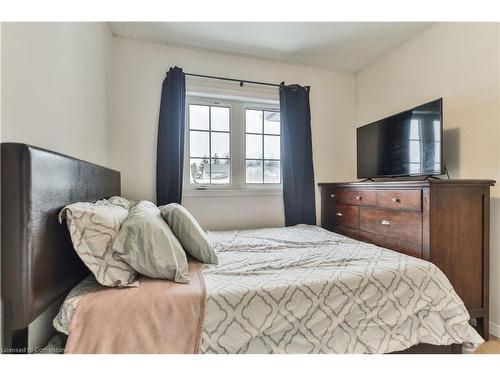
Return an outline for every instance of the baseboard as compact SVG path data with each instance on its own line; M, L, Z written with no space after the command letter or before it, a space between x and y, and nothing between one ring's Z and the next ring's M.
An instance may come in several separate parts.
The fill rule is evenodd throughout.
M490 333L491 334L496 337L499 338L500 338L500 325L497 324L490 321L489 325Z

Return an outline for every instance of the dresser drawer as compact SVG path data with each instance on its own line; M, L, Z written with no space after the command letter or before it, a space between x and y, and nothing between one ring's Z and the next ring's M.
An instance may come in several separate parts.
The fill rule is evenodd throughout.
M329 212L333 226L340 226L352 228L357 229L359 228L359 208L355 206L350 205L336 204L331 204Z
M356 229L354 229L338 225L332 228L332 231L343 235L357 240L359 239L359 231Z
M421 190L377 190L376 195L376 203L379 208L391 209L404 210L421 211L422 207L422 194Z
M345 204L354 205L375 206L376 202L376 190L362 190L342 188L331 189L328 195L330 199L337 203Z
M358 236L359 240L377 245L378 246L393 250L404 254L419 258L422 258L422 246L419 244L415 244L401 241L390 238L380 235L368 232L363 231L359 231Z
M418 212L388 210L365 207L360 208L360 230L407 242L418 244L422 244L422 214Z

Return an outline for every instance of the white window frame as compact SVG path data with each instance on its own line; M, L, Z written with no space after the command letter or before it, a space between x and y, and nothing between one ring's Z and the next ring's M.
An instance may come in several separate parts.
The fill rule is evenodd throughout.
M215 186L223 188L231 187L234 183L234 178L232 164L232 157L233 153L232 146L232 142L233 130L229 126L229 133L230 143L229 147L230 155L229 153L230 165L230 184L209 184L205 185L201 184L191 183L190 178L190 142L189 115L190 117L189 105L196 105L216 107L229 108L229 122L231 126L233 111L231 105L217 101L218 102L213 101L209 102L201 100L196 97L194 101L187 103L185 121L186 121L185 136L184 169L185 169L184 176L184 184L192 185L194 189L201 187ZM209 154L211 154L211 138L212 130L210 126L208 130L203 130L193 129L192 131L208 132L209 136ZM209 163L213 158L208 154ZM209 124L211 120L209 117ZM210 117L210 110L209 115Z
M244 168L246 173L246 160L262 160L263 165L262 166L264 175L264 167L265 161L277 161L277 159L266 159L264 152L264 145L265 135L274 136L279 136L281 141L281 131L279 135L275 134L271 134L265 133L264 122L264 118L263 116L262 133L246 133L246 110L251 110L273 112L279 112L279 108L274 108L258 106L254 104L250 103L245 103L243 107L244 124L243 125L244 147L244 152L245 164ZM262 159L246 158L246 134L253 134L262 136ZM282 151L280 146L280 156L279 160L280 164L280 184L266 183L246 183L248 188L255 187L259 188L264 185L273 187L282 186ZM245 179L246 181L246 174Z
M204 196L240 196L263 195L282 195L282 167L280 173L280 184L261 183L246 183L246 164L245 113L246 109L254 109L268 111L279 111L279 104L276 102L258 102L258 98L254 101L246 99L230 98L220 98L215 95L213 97L192 95L188 94L186 100L185 141L183 184L183 196L189 197ZM204 185L191 183L190 178L189 121L189 105L206 105L227 107L230 108L230 166L231 170L230 180L230 184L210 184Z

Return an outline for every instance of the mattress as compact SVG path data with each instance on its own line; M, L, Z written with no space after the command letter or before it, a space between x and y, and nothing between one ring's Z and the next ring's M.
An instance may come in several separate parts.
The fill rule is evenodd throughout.
M309 225L298 225L294 227L208 232L209 241L219 257L219 265L204 265L202 271L206 287L205 313L201 346L201 353L383 353L403 350L419 343L442 345L465 343L474 349L484 341L468 323L468 312L446 277L438 268L429 262L359 241ZM68 335L72 317L80 299L97 287L97 282L89 277L76 286L66 299L54 321L55 329Z

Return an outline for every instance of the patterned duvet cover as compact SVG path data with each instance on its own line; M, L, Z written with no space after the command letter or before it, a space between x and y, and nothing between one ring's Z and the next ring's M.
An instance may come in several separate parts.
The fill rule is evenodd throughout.
M442 345L465 343L473 349L484 341L468 323L469 316L462 302L443 273L431 263L330 232L315 226L298 225L293 227L215 232L209 232L209 239L219 258L219 265L204 265L202 270L206 287L206 299L204 325L201 346L201 353L383 353L403 350L419 343ZM64 304L54 322L57 329L67 334L73 312L81 295L77 287ZM81 285L91 291L87 281Z

